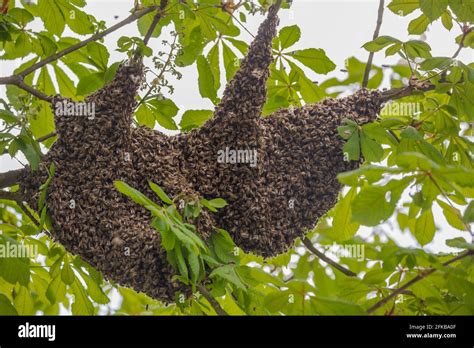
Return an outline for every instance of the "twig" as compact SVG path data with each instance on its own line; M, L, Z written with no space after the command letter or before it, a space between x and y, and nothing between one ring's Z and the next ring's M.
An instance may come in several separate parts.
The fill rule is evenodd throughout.
M149 29L146 34L143 41L145 45L148 45L148 43L152 35L152 34L160 20L166 7L168 3L168 0L161 0L159 8L157 13L154 17Z
M55 132L51 132L53 133L50 133L44 136L40 137L35 140L38 142L42 142L47 140L57 135L57 133Z
M379 35L381 26L382 25L384 9L384 0L380 0L378 11L378 14L376 27L373 36L373 40L377 39ZM372 67L373 60L375 52L370 52L367 64L366 66L363 80L362 85L363 88L366 88L368 84L370 72Z
M434 267L425 271L414 278L396 290L386 297L376 303L371 307L367 311L368 315L372 313L395 297L402 293L409 287L421 280L425 278L435 272L436 270ZM447 266L453 263L462 259L463 258L474 254L474 251L470 250L455 257L454 258L443 263L443 266Z
M197 284L197 288L199 291L203 296L211 305L217 314L221 316L228 316L229 314L222 309L222 308L215 298L211 295L205 286L201 284Z
M310 240L305 237L302 240L303 243L309 251L310 251L323 261L330 265L347 276L351 277L355 277L358 275L347 268L339 264L325 255L325 254L316 249Z
M464 43L467 36L473 29L473 27L470 27L466 25L461 29L463 29L463 33L457 50L453 55L452 57L453 59L457 58L464 46Z
M40 223L38 221L30 212L24 204L22 200L22 196L17 192L4 191L0 191L0 199L10 200L11 201L15 202L28 218L38 227L40 227Z

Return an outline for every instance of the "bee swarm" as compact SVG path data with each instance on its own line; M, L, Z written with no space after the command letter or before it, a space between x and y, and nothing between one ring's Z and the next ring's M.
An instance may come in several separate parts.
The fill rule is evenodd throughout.
M266 99L266 83L272 58L271 44L278 22L277 14L270 11L239 70L226 87L223 98L211 120L201 127L185 134L167 136L147 128L131 126L136 94L143 76L143 66L138 60L121 65L113 81L87 98L86 102L95 103L96 118L55 116L58 139L44 158L39 171L30 171L22 180L21 190L31 206L37 206L39 186L46 181L48 165L52 162L56 165L56 173L48 189L47 203L55 238L72 253L79 255L113 281L167 302L172 301L177 293L190 291L172 278L175 272L167 261L165 252L161 246L160 234L150 227L151 216L147 211L117 191L112 184L116 180L122 180L150 197L156 197L148 186L148 180L155 182L172 196L182 193L189 197L224 198L230 204L216 213L203 212L195 224L202 238L207 238L215 225L226 229L243 250L265 256L270 256L284 252L336 203L340 187L336 177L338 173L356 168L360 163L344 161L342 149L344 142L338 135L337 128L345 117L362 124L374 120L381 107L379 91L362 90L346 98L326 100L299 108L280 110L265 118L260 115ZM245 163L218 163L218 152L227 148L257 152L256 167ZM56 96L52 103L65 101L62 97Z

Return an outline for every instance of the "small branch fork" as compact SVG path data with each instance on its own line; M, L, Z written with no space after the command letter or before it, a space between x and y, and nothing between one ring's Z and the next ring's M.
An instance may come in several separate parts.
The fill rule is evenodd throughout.
M411 292L407 289L411 286L435 272L437 268L431 268L426 270L425 270L414 278L409 281L402 286L396 289L387 289L393 291L393 292L370 307L367 311L368 314L371 314L394 298L401 294L411 294ZM347 268L339 264L325 255L314 247L314 246L310 240L305 237L302 241L306 248L323 261L330 265L339 271L347 276L355 277L358 275ZM469 250L443 263L443 266L447 266L466 257L470 256L474 256L474 250Z
M384 305L401 294L406 292L408 288L421 280L434 273L436 270L435 268L431 268L424 271L394 291L389 295L376 303L371 307L367 311L368 315L376 311L376 310ZM474 255L474 250L469 250L443 263L443 266L447 266L466 257Z
M143 41L145 45L148 45L148 43L151 37L154 30L161 19L165 9L168 4L168 0L161 0L159 8L157 13L154 17L149 29L146 34Z
M375 30L373 36L373 40L377 39L379 35L381 26L383 21L384 7L384 0L380 0L379 4L377 22ZM362 86L364 88L366 88L368 84L374 56L375 52L370 52L363 79Z

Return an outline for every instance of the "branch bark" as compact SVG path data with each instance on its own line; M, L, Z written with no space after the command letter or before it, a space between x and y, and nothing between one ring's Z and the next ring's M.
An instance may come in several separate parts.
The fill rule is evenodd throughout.
M40 99L43 100L50 102L52 101L52 97L47 95L36 89L35 88L28 85L23 81L23 77L22 77L18 75L11 75L13 76L4 77L0 78L0 85L14 85L26 91Z
M406 291L406 289L421 280L427 277L435 272L436 270L434 267L425 271L414 278L396 290L391 293L390 295L374 304L374 305L367 310L367 313L370 314L387 303L392 299L396 298L400 294ZM447 266L468 256L474 255L474 251L470 250L455 257L454 258L443 263L443 266Z
M347 276L351 277L355 277L358 275L347 268L339 264L335 261L331 259L314 247L314 246L310 240L306 238L303 238L302 242L310 252L311 252L323 261L327 263L339 271Z
M378 11L378 14L376 27L373 36L373 40L377 39L379 35L381 26L383 21L384 5L384 0L380 0ZM373 60L375 52L370 52L363 79L362 86L364 88L366 88L368 84L370 72L372 67Z
M154 17L149 29L146 34L143 41L145 45L148 45L148 43L152 35L152 34L160 20L163 14L164 10L168 4L168 0L161 0L159 8L157 13Z
M23 168L21 169L13 170L8 172L2 173L0 173L0 188L6 188L18 183L21 176L25 173L25 169Z

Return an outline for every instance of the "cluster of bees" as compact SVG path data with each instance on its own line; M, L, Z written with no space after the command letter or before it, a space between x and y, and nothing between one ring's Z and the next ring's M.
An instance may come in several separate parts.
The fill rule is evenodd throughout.
M204 210L195 222L199 235L205 240L216 226L226 229L244 251L266 256L282 253L292 246L296 238L304 235L335 204L340 188L336 174L358 167L359 162L345 162L342 150L345 141L336 132L344 117L366 122L375 119L380 109L379 92L362 90L347 98L325 100L320 103L293 109L282 109L267 117L260 117L266 98L266 81L269 75L269 66L273 60L271 46L278 22L277 14L272 11L264 21L239 70L226 87L221 103L216 109L214 117L201 127L190 132L171 137L150 129L132 126L133 111L136 104L136 96L144 72L140 60L121 65L113 81L87 98L86 102L95 103L96 118L55 116L58 139L44 158L40 170L29 173L23 178L21 188L30 205L36 206L39 186L47 179L47 169L52 162L56 167L56 173L48 188L47 206L53 225L55 239L69 251L93 265L109 279L166 302L173 301L177 293L189 291L174 278L175 272L167 261L165 252L161 246L160 234L150 227L151 216L147 211L116 190L113 184L114 180L122 180L150 197L154 197L148 186L148 179L159 185L171 196L182 195L187 197L224 198L229 204L215 214ZM257 166L245 163L218 163L218 151L226 148L257 151ZM64 99L57 95L53 103Z

